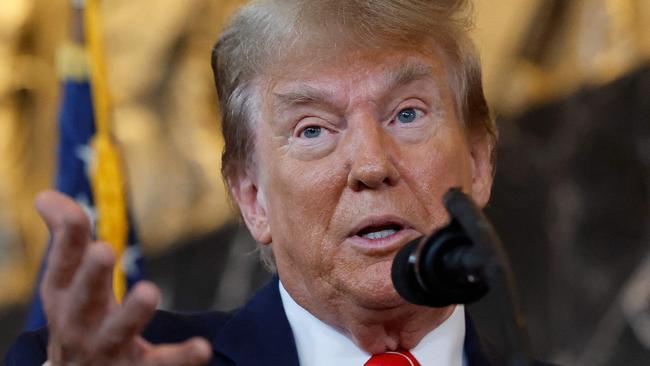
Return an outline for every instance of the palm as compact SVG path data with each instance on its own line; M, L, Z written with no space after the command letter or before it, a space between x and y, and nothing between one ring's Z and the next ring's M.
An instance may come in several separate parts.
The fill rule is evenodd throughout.
M50 335L48 354L51 365L198 365L207 363L211 353L209 344L204 339L194 338L178 344L153 345L139 335L153 315L159 299L159 292L153 284L144 282L137 284L121 305L116 302L112 290L112 269L115 261L109 245L90 241L90 225L81 208L73 201L58 192L45 192L37 198L36 204L52 235L52 249L49 255L41 292L45 310L49 320L48 328Z

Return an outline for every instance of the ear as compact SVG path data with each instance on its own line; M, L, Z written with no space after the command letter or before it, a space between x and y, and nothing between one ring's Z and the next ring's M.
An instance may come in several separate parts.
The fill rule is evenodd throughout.
M472 133L469 140L472 160L472 196L476 203L482 208L486 205L490 198L493 181L494 168L492 158L493 150L495 146L494 138L489 134L482 131L476 133Z
M240 174L236 179L229 179L229 184L232 195L236 201L245 222L254 239L261 244L265 245L270 244L272 240L268 217L267 202L263 191L259 190L255 178L248 172Z

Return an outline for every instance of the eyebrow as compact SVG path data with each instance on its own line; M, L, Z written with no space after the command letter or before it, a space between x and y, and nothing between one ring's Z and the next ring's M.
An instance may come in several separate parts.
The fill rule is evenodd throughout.
M389 70L386 76L383 88L389 91L409 84L416 81L426 79L430 79L436 80L432 67L418 60L410 59L406 63L399 65L399 67Z
M336 96L332 91L324 89L315 88L307 84L301 84L296 87L294 91L283 93L273 93L276 98L275 106L277 111L281 112L296 106L315 105L331 106L336 105ZM434 75L432 67L418 60L408 60L407 62L387 71L382 84L383 90L388 92L416 81L426 79L433 79L437 81Z
M300 84L294 91L283 93L274 93L274 95L277 99L275 105L276 105L276 109L282 111L296 106L317 104L330 105L334 105L335 94L328 90L315 88L306 84Z

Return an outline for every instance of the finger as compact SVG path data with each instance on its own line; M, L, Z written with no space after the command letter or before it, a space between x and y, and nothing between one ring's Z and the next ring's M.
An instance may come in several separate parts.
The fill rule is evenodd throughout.
M86 245L90 240L90 222L83 210L70 198L56 191L45 191L38 195L35 201L35 205L40 215L45 222L52 236L52 246L48 258L43 283L43 288L64 288L69 285L82 259Z
M66 324L75 324L84 327L91 327L96 325L104 316L112 298L112 271L115 260L112 250L108 245L101 243L96 243L89 246L79 269L70 288L65 309L65 319L70 321Z
M146 365L168 366L195 366L204 365L208 363L212 355L211 345L204 339L199 337L195 337L179 344L162 345L153 347L146 357L145 362Z
M133 340L133 337L140 334L151 318L154 313L160 297L158 289L153 284L146 282L140 282L132 289L121 307L110 315L104 322L96 337L96 346L93 348L105 353L116 353L122 347Z

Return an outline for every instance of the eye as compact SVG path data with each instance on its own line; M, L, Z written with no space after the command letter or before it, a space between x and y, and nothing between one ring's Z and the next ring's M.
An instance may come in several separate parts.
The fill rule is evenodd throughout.
M322 127L318 126L310 126L303 129L303 130L300 135L300 136L305 138L310 139L316 138L320 136L322 132Z
M405 108L401 110L397 113L396 120L402 123L412 123L418 116L418 111L414 108Z

